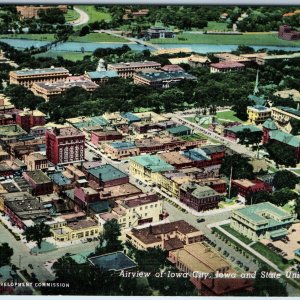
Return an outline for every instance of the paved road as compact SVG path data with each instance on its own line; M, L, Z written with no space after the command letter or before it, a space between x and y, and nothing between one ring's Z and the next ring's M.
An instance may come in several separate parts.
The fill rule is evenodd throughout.
M74 7L74 10L80 14L79 18L75 20L68 23L69 24L75 27L76 26L80 26L85 24L89 22L90 17L89 16L86 12L82 10L77 7Z

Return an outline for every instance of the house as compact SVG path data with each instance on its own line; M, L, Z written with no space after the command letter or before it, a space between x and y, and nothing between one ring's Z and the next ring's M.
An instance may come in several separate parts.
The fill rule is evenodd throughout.
M262 203L251 205L240 209L232 211L230 226L239 233L254 241L262 239L267 239L274 240L281 239L287 235L289 227L294 223L295 219L294 215L286 211L281 208L274 205L269 202Z
M188 182L182 184L180 188L180 202L184 203L189 207L197 211L204 211L218 208L218 205L221 199L221 195L213 189L208 186L202 186L194 182Z
M278 36L279 38L290 41L295 40L300 40L300 31L294 30L290 27L292 26L285 25L281 25L280 27L279 25Z
M186 245L199 242L203 240L204 236L202 232L183 220L175 221L175 222L159 224L154 226L150 225L147 227L138 229L134 228L129 232L126 233L126 240L130 242L134 247L141 250L145 250L149 248L158 247L164 250L169 251L182 248Z
M174 38L175 36L174 32L165 28L161 27L151 27L151 28L147 30L147 37L151 39L166 38Z

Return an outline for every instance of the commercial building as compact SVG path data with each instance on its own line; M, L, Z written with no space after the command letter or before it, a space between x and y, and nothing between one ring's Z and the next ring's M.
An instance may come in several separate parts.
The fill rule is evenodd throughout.
M101 129L99 130L93 130L91 133L91 141L94 145L98 147L101 142L110 141L122 140L123 136L119 131L115 130L105 130Z
M0 126L0 137L1 141L8 143L10 143L15 142L21 138L26 136L27 134L20 126L15 124L10 124L12 125L4 125Z
M51 194L53 191L53 184L51 180L43 171L39 170L34 170L36 171L28 171L23 173L23 178L29 183L32 188L32 194L37 196L42 195Z
M63 227L58 229L52 229L54 239L58 241L64 242L65 241L71 241L83 239L92 238L99 236L100 230L100 229L98 225L95 221L85 219L87 220L79 220L75 222L71 222L67 223L68 224Z
M64 128L56 128L46 131L46 154L49 161L56 165L59 164L66 164L74 162L79 162L84 160L85 146L85 137L83 133L73 127L66 127Z
M34 225L34 222L39 221L46 221L49 217L49 210L45 209L38 199L31 195L27 192L16 192L12 193L4 194L0 195L0 202L4 203L4 212L9 218L12 224L17 226L22 229L26 229L26 227Z
M73 183L72 182L68 177L64 176L62 172L55 172L48 175L48 176L51 180L53 183L53 191L59 194L61 192L67 190L73 189L74 187Z
M269 118L271 117L271 109L264 106L256 105L254 106L249 106L247 107L248 121L249 122L253 124L257 124L261 123L265 121Z
M92 81L81 76L72 76L74 77L69 77L65 80L63 81L51 82L36 82L32 84L31 90L34 94L43 98L47 101L48 101L54 98L55 96L60 95L66 91L67 90L74 87L79 87L89 92L93 92L94 91L98 88L98 84Z
M78 204L80 208L89 208L87 207L91 204L90 203L96 202L100 200L100 197L99 192L88 186L88 182L85 180L78 180L75 187L74 192L74 201Z
M36 69L24 69L10 72L9 75L10 84L13 84L22 85L30 89L34 82L47 82L51 83L59 81L62 81L68 78L70 75L69 71L67 69L60 67L59 68L51 67L52 68Z
M121 185L129 182L129 179L128 175L120 171L120 170L109 164L104 164L106 165L98 166L100 167L90 168L87 172L88 180L96 182L99 185L103 187L108 187Z
M120 160L121 160L128 157L140 155L140 151L138 147L132 142L111 142L109 143L104 143L102 146L103 150L111 159Z
M46 121L46 115L40 111L38 110L32 110L32 111L24 109L24 110L16 114L16 124L17 124L27 132L30 132L30 129L33 127L37 126L41 126L45 125Z
M228 295L240 290L244 290L251 291L252 281L248 279L234 278L236 279L222 278L215 276L217 272L223 274L225 278L226 273L237 273L231 267L227 260L220 255L215 249L203 243L194 243L192 244L184 245L183 248L172 251L169 252L168 260L175 265L180 272L188 273L191 281L197 289L199 295L204 296L215 296ZM207 279L203 278L200 274L209 274L211 278Z
M210 66L210 72L213 73L222 73L234 71L241 71L245 69L245 65L241 63L232 61L225 61L223 62L215 63L211 63Z
M132 62L124 63L108 64L107 67L108 70L112 70L117 72L120 77L129 78L133 77L133 75L137 72L141 70L150 69L159 69L161 68L161 64L153 61L145 61L143 62Z
M262 239L268 239L275 240L280 239L284 237L288 234L288 230L295 220L294 215L268 202L251 205L241 209L235 210L232 213L230 226L236 231L254 241Z
M156 194L139 194L139 195L126 198L122 200L116 200L111 212L100 214L96 217L101 225L102 227L108 219L116 219L122 228L129 228L137 226L148 223L156 222L160 221L162 214L162 203Z
M157 71L156 70L150 71L146 70L145 72L144 70L134 74L133 78L134 80L134 84L151 86L151 87L160 89L161 88L168 88L173 86L185 79L188 80L196 80L198 79L194 76L182 71L167 72Z
M25 154L24 161L27 166L28 170L29 171L40 170L44 170L48 169L48 165L49 166L47 157L42 154L38 152L33 152L26 155Z
M292 26L285 25L281 25L280 27L279 25L278 37L282 39L291 41L292 40L300 40L300 31L294 30L290 27Z
M143 156L138 156L131 158L130 159L130 163L129 170L131 175L147 182L154 182L158 181L155 178L157 174L157 173L170 171L175 170L173 166L167 163L157 155L141 155Z
M158 247L164 250L169 251L183 248L185 244L186 245L194 243L201 242L204 237L203 233L185 221L182 220L178 221L156 225L154 226L150 225L147 227L139 229L133 228L130 232L126 233L126 239L136 248L141 250L145 250L149 248Z
M263 191L272 192L272 186L258 179L251 180L247 179L235 179L237 180L232 180L232 187L233 187L237 188L238 192L241 196L246 197L250 195L252 195L260 191Z
M221 199L221 195L213 189L208 186L202 186L194 182L188 182L182 184L180 188L180 201L185 204L189 207L197 211L204 211L218 208L218 205Z

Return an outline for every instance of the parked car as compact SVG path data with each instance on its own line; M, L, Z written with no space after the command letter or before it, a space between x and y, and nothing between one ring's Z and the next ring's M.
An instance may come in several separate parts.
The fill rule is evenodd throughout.
M197 221L197 223L200 223L205 222L205 219L203 218L198 218Z

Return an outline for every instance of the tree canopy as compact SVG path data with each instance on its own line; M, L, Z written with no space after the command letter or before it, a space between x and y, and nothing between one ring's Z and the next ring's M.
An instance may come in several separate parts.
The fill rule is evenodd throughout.
M0 267L7 265L9 265L14 252L12 248L10 247L8 243L1 243L0 246Z
M52 234L51 229L50 231L50 226L46 224L43 222L39 223L34 225L35 226L27 227L25 230L25 234L27 242L29 241L33 241L37 242L38 249L39 248L41 248L41 244L44 238L50 237Z
M280 170L275 173L273 181L273 184L276 190L285 188L294 189L296 184L299 182L297 175L287 170Z

